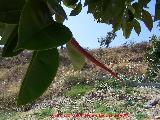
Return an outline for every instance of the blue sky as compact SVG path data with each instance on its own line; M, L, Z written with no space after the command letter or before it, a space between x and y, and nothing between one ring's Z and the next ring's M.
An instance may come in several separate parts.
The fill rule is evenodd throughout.
M98 38L106 36L107 32L109 32L112 30L112 26L106 25L108 24L97 23L95 22L93 17L92 14L87 14L87 7L85 7L79 15L75 17L71 17L69 16L67 21L65 21L65 25L70 28L74 36L80 44L80 45L84 47L88 47L92 49L94 48L98 48L99 47ZM118 46L126 42L127 41L137 41L137 42L149 40L149 36L150 37L154 34L158 36L159 36L159 29L155 26L157 26L157 23L154 23L154 26L151 32L147 29L143 22L141 24L142 26L142 30L140 35L138 36L133 29L129 39L125 39L121 30L118 31L116 39L110 44L111 47L116 46ZM149 10L153 16L154 14L154 12L155 0L151 0L151 1L149 4ZM65 9L67 10L67 14L69 15L70 11L70 9Z

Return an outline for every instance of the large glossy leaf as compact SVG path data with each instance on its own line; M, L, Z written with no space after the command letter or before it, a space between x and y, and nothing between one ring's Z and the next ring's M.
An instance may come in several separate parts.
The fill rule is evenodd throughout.
M135 13L136 14L134 14L136 18L141 20L142 16L142 9L143 9L139 3L137 2L136 2L132 4L133 9L134 7Z
M154 20L157 21L155 20L160 20L160 0L156 0L155 11L155 16Z
M83 55L70 44L68 43L66 44L67 46L68 54L72 62L74 69L79 70L83 68L81 67L83 67L85 63L85 59Z
M123 9L124 11L125 5L125 1L127 0L101 0L97 1L97 0L93 2L89 2L88 7L88 12L93 14L94 18L99 22L109 23L108 22L108 21L115 17L116 17L120 14Z
M74 16L78 15L81 11L82 9L82 5L80 1L77 6L76 5L75 9L72 10L70 14L70 16Z
M123 21L122 30L123 30L123 34L126 39L129 38L130 35L132 31L133 27L133 23L131 22Z
M106 0L104 1L105 5L106 6L107 6L105 9L105 10L104 14L102 18L105 19L113 18L114 17L118 16L125 7L125 1L127 0L111 0L109 5L108 0Z
M2 40L6 38L7 38L6 41L4 48L3 47L2 57L10 57L18 55L19 53L23 51L24 50L21 50L15 51L15 48L17 44L18 40L18 26L16 25L8 25L8 32L4 33L6 36L3 37Z
M62 16L55 14L55 18L56 22L61 23L63 23L65 20Z
M113 32L114 32L118 31L121 27L122 22L123 18L123 11L119 14L120 15L116 17L112 20L112 24Z
M134 14L129 8L127 11L127 22L132 22L134 19Z
M13 32L16 26L15 24L4 24L2 32L2 39L0 41L0 45L4 45L7 41Z
M63 0L63 4L68 7L74 7L78 1L79 0Z
M141 31L141 27L139 22L135 19L134 18L133 25L134 23L134 28L135 32L139 35Z
M137 1L141 4L139 5L146 7L147 5L151 0L139 0Z
M0 36L2 36L5 28L5 23L0 22Z
M142 12L142 20L145 24L147 28L151 31L153 27L153 20L151 15L148 11L144 10Z
M72 34L70 30L65 26L59 23L53 21L46 4L41 0L29 0L25 5L24 10L23 8L22 14L20 19L19 28L19 39L17 49L22 48L28 49L31 50L40 50L47 49L55 47L57 47L64 44L70 40L72 36Z
M85 0L84 6L98 2L100 0Z
M52 11L56 13L54 14L57 14L59 16L64 17L62 18L67 19L67 17L66 13L63 8L58 2L57 0L47 0L49 8L52 10L54 10Z
M31 61L26 74L23 80L20 90L18 98L18 105L22 105L33 101L42 95L52 82L56 74L58 68L59 62L59 57L58 50L54 48L54 49L45 50L41 51L35 51L33 54L32 61Z
M0 21L3 22L7 23L14 24L19 22L19 18L20 18L21 11L25 3L25 0L0 0Z

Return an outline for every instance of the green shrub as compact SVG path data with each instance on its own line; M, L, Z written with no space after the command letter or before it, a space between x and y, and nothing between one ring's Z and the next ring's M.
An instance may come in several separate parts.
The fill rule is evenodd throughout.
M70 97L74 99L79 99L81 96L86 95L84 94L92 90L93 88L93 86L81 84L76 84L76 85L71 87L71 89L65 92L65 96Z
M158 72L159 74L160 66L160 39L158 38L154 35L153 35L151 39L151 47L147 49L149 50L146 51L145 59L146 57L146 61L148 64L148 68L146 73L146 77L150 79L148 80L154 81L156 79Z
M51 108L44 108L46 109L42 109L39 111L34 113L35 116L36 114L36 117L41 119L47 117L48 117L53 114L53 109Z

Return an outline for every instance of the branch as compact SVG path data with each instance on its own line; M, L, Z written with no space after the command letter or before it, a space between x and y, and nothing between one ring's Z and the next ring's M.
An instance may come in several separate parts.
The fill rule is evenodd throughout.
M76 49L84 56L93 63L103 69L108 72L114 77L117 79L122 81L123 83L123 80L117 75L118 74L114 72L103 64L97 60L89 53L81 47L77 41L76 42L75 38L72 38L69 42L70 46L71 45Z

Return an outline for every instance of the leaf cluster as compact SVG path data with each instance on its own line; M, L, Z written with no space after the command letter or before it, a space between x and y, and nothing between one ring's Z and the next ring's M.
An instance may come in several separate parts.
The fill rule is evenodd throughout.
M158 38L154 35L153 35L150 42L151 42L151 45L146 52L145 59L146 57L146 61L148 64L148 68L146 74L150 81L151 81L155 80L160 70L160 63L159 65L160 61L160 39Z
M139 35L141 31L141 27L140 22L143 21L147 28L151 31L153 27L153 19L152 15L148 12L148 3L152 0L137 0L139 1L131 0L86 0L85 6L86 5L88 5L88 13L92 13L97 22L104 23L111 25L112 25L113 31L115 32L121 29L123 30L123 34L127 39L130 35L132 30L134 29L137 34ZM156 3L155 7L155 11L154 20L159 20L160 16L159 5L160 4L159 0L157 0Z
M115 38L117 36L115 32L108 32L106 37L102 38L99 38L98 41L99 42L101 47L107 47L105 48L109 47L109 45Z
M56 74L59 64L59 55L57 47L62 45L68 42L72 37L72 33L69 28L68 28L61 23L55 21L52 17L54 15L60 15L62 18L67 19L67 16L63 8L59 3L61 1L55 0L26 0L28 1L22 0L5 0L7 1L0 0L0 31L2 38L0 42L0 45L4 45L3 51L2 53L2 57L11 57L15 56L27 49L32 51L33 53L32 59L29 66L25 76L24 76L22 84L20 90L18 98L18 104L22 105L32 101L39 97L46 90L53 80Z

